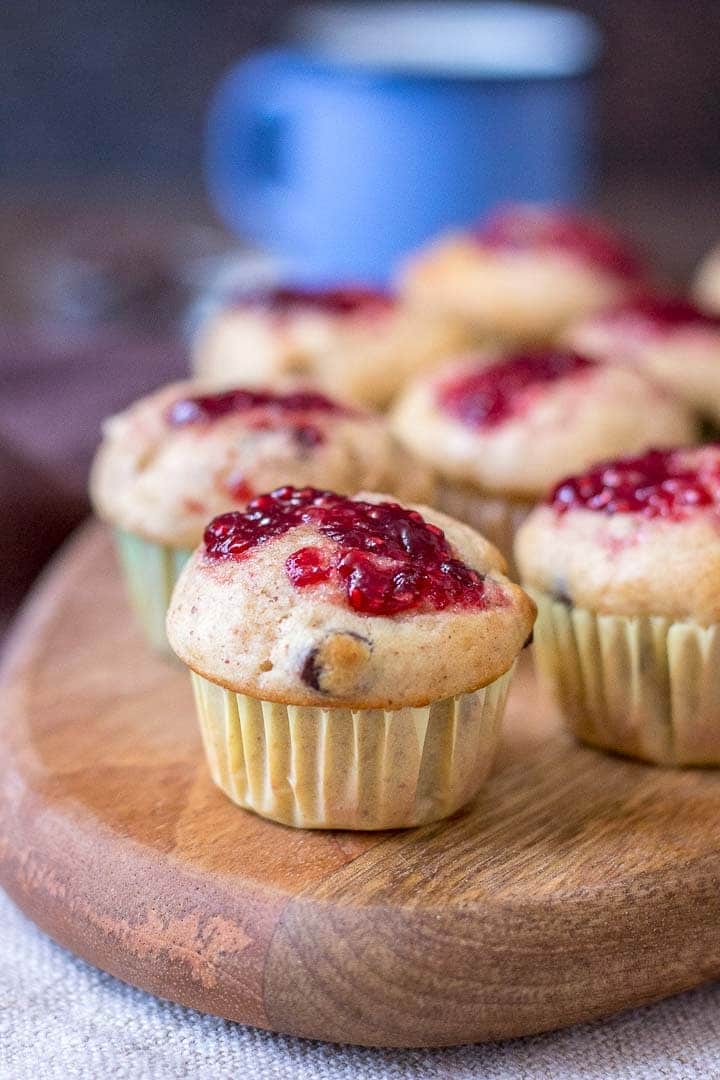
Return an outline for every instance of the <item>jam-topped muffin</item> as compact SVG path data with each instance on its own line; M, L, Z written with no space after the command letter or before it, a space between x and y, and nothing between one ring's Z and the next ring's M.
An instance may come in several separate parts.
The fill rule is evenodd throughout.
M601 223L572 211L532 205L518 205L502 208L475 228L442 237L409 260L401 275L401 292L414 304L464 318L473 326L477 337L486 341L541 342L550 340L571 321L634 292L642 276L641 264L626 242Z
M504 560L490 544L468 527L425 507L403 507L383 495L362 493L351 499L329 491L284 487L251 502L244 512L225 513L208 524L203 541L179 577L168 614L168 637L175 652L191 669L205 745L214 780L235 802L286 824L310 827L369 829L411 826L450 815L474 795L490 767L513 663L531 633L535 611L525 594L503 576Z
M693 292L699 306L708 313L720 315L720 244L709 252L699 265L694 281Z
M654 444L670 445L695 439L695 422L686 407L634 371L597 363L577 353L556 350L524 352L499 356L488 353L456 362L410 384L397 404L392 419L394 429L404 445L434 468L441 478L436 499L440 508L478 528L510 558L514 533L533 505L566 473L615 454L636 452Z
M565 344L599 360L635 367L705 414L720 420L720 315L712 316L682 297L646 294L590 316L569 327L562 338Z
M357 287L326 289L277 288L236 297L208 320L197 336L194 353L195 374L220 386L239 381L245 384L274 384L280 379L295 376L311 381L328 392L359 404L386 407L408 376L435 365L439 361L466 347L471 339L463 323L457 319L416 310L386 292Z
M314 391L293 388L285 391L241 388L211 393L192 383L179 383L160 389L106 422L91 476L91 496L98 515L114 526L133 601L151 641L161 649L165 644L164 620L172 584L190 551L200 542L207 520L227 509L243 508L259 493L283 483L324 486L351 493L362 487L380 487L402 498L427 499L432 497L432 482L428 467L409 458L379 418Z
M703 447L652 451L638 457L605 462L580 475L564 479L526 521L517 535L516 556L522 579L539 605L536 658L569 726L584 742L663 764L720 764L720 444Z

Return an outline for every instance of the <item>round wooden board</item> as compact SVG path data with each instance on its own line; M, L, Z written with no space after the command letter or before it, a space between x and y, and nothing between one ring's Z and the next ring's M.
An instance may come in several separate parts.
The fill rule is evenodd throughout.
M203 761L187 676L182 670L147 654L131 622L105 532L93 526L76 537L43 580L15 631L6 666L0 728L0 881L19 906L52 937L102 969L160 996L252 1025L321 1039L384 1046L439 1045L527 1034L599 1016L681 990L720 973L720 773L655 769L582 748L563 733L524 665L513 692L495 775L473 807L450 821L412 831L377 834L302 832L277 826L236 808L212 785Z

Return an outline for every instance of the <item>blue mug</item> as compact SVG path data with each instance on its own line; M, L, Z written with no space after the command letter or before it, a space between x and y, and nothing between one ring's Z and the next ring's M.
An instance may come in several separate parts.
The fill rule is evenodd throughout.
M584 16L562 9L516 4L390 4L310 8L302 18L299 45L252 55L233 68L219 86L209 113L206 149L206 181L215 208L232 229L280 258L285 273L300 281L362 280L385 283L401 256L437 232L472 221L497 202L510 200L579 203L588 195L591 170L591 84L588 76L599 48L596 29Z

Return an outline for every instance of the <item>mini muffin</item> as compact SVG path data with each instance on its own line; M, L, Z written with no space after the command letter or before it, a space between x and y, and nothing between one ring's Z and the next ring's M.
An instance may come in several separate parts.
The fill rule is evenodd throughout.
M435 469L440 477L436 502L440 508L479 529L510 558L514 533L529 511L569 469L579 469L611 455L636 452L654 444L667 445L693 441L696 425L688 409L634 371L597 363L573 352L536 351L498 357L488 353L459 361L412 383L398 402L393 417L393 427L403 444Z
M432 497L432 481L427 467L411 460L390 435L383 420L314 392L294 389L283 392L246 388L207 394L190 382L163 387L105 423L103 440L91 473L91 496L98 515L113 525L133 604L152 645L167 650L164 623L171 590L181 566L202 537L207 520L227 509L242 508L258 493L288 482L304 485L332 485L343 493L365 486L383 487L400 497L426 499Z
M720 315L720 244L710 251L702 261L697 271L693 288L693 292L699 306L708 313Z
M464 324L455 318L415 310L387 293L363 288L329 289L278 289L242 296L219 310L202 328L195 342L194 371L201 378L221 386L240 381L247 385L274 384L280 379L298 375L330 393L359 404L380 407L387 405L408 376L425 369L468 345L471 339Z
M596 359L635 367L705 414L720 420L720 317L705 313L687 300L677 297L644 295L586 318L568 328L562 339L568 346Z
M209 524L202 543L180 575L168 613L167 630L172 648L191 670L204 744L214 780L233 801L284 824L320 828L378 829L412 826L448 816L472 798L490 769L513 664L531 632L536 610L523 592L503 576L504 560L490 544L472 530L424 506L404 508L381 495L360 493L351 499L331 492L285 487L255 499L244 512L225 513Z
M571 211L528 205L503 207L485 222L472 229L442 237L410 259L400 277L400 290L412 304L462 318L472 325L479 341L541 342L550 340L571 321L620 299L636 288L641 276L641 265L627 244L602 224Z
M589 472L562 481L542 506L535 509L518 533L515 553L522 577L539 608L535 653L540 671L555 696L567 724L581 740L602 748L665 765L720 764L720 444L696 448L659 451L598 465Z

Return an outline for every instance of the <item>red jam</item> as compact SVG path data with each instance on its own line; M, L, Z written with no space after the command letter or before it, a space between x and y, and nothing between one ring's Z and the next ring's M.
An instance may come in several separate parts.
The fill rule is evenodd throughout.
M279 415L294 413L323 413L350 416L351 410L319 393L307 391L297 391L281 394L266 390L235 389L223 392L179 399L168 408L166 415L168 423L174 426L183 426L188 424L218 420L230 415L262 409L265 413Z
M244 512L230 512L215 518L206 529L204 537L206 557L215 560L241 559L251 549L302 525L310 525L332 543L321 548L307 545L291 554L286 561L286 575L297 589L324 582L333 581L344 593L351 608L364 614L391 616L404 611L437 611L452 607L484 608L505 603L501 589L456 558L442 530L424 520L420 514L393 503L372 504L316 489L284 487L254 499Z
M659 518L677 521L687 518L694 510L720 505L720 454L698 451L696 463L691 466L687 464L687 452L651 450L644 455L602 463L585 474L565 479L554 489L547 501L560 514L572 509L585 509L609 514L632 513L648 519ZM711 449L720 451L720 446Z
M646 294L613 308L597 316L598 321L616 326L625 332L660 333L695 327L706 327L720 330L720 316L706 313L684 298L680 297Z
M581 214L566 210L560 211L546 207L520 204L500 209L476 229L474 235L483 246L501 249L529 250L538 249L553 249L567 252L618 277L636 279L642 276L642 267L636 255L610 230L602 224Z
M247 503L254 497L255 493L243 474L241 473L234 473L224 482L224 491L228 493L235 502Z
M166 418L169 424L176 427L215 421L233 414L255 413L249 424L256 430L287 431L301 451L311 450L325 442L325 436L322 430L306 418L308 414L334 414L340 416L355 415L351 409L318 393L306 391L294 391L283 395L264 390L237 389L220 393L180 399L172 404L167 411Z
M597 367L594 362L571 352L539 352L519 354L509 359L459 375L440 384L437 391L437 402L443 410L467 425L480 428L492 427L524 413L531 404L537 389L544 385L558 380L582 376Z
M394 301L391 295L383 291L361 286L325 288L280 287L251 293L238 297L236 302L238 306L260 307L274 314L287 314L297 309L308 308L333 316L342 316L385 311L393 307Z

